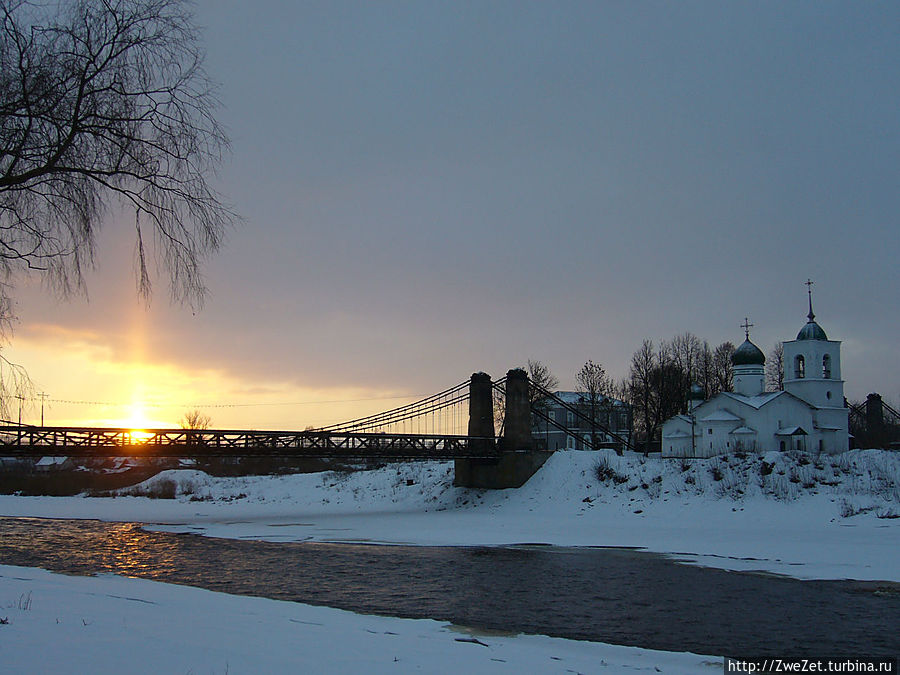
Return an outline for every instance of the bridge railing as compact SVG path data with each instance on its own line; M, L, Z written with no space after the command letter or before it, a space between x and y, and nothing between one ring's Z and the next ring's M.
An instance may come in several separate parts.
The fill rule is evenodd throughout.
M448 435L322 432L318 431L289 432L277 431L157 429L138 430L121 428L8 426L0 426L0 456L23 457L54 455L77 457L139 456L154 457L247 456L285 456L402 459L447 459L495 456L486 450L489 445L467 436Z

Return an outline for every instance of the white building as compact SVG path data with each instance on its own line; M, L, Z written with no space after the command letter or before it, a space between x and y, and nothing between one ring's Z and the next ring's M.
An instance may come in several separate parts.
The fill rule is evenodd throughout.
M836 453L849 450L848 409L844 406L843 385L840 367L840 341L828 340L824 330L815 322L810 295L808 321L794 340L784 342L784 391L764 392L765 355L749 340L749 331L745 332L746 339L733 355L734 391L719 394L705 401L692 397L690 414L674 416L664 423L662 431L662 457L707 457L743 451L796 450L813 452Z

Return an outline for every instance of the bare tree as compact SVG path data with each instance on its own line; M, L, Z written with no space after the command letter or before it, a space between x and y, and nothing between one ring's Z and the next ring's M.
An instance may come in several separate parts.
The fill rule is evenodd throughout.
M547 416L549 406L547 398L543 391L553 392L559 388L559 379L553 375L548 366L538 360L528 359L526 371L529 379L529 401L532 409L537 410ZM532 415L532 428L537 431L540 427L540 417ZM549 432L549 422L544 419L544 433Z
M704 399L708 399L715 390L715 373L713 352L708 342L704 341L702 346L698 368L697 376L694 382L700 385L703 389Z
M653 342L646 338L639 349L633 354L628 379L628 393L627 400L630 402L635 415L635 428L648 442L651 438L653 432L652 407L653 390L651 380L656 361Z
M538 405L543 401L545 397L539 390L541 389L552 392L558 389L559 385L559 381L557 377L553 375L548 366L538 360L534 360L528 359L526 371L528 375L530 385L534 385L529 388L529 399L532 406Z
M83 270L93 262L95 236L108 207L117 202L133 212L136 231L137 284L140 294L148 299L152 288L144 226L152 230L156 253L170 277L173 298L195 306L202 303L205 290L200 267L203 257L219 247L224 232L235 218L205 177L220 161L229 141L213 115L218 105L213 87L204 70L198 32L186 0L73 0L63 3L35 3L24 0L0 0L0 269L7 277L28 270L37 270L64 294L83 287Z
M648 442L655 441L655 437L665 421L681 411L684 399L686 398L685 387L686 376L681 366L677 363L673 344L661 341L657 350L654 366L650 375L651 396L650 400L653 425L652 432L648 437Z
M766 381L767 388L774 391L780 391L784 389L784 358L783 343L779 341L775 343L767 358L765 367Z
M211 424L211 417L197 409L187 410L182 419L180 425L182 429L195 430L205 430L210 428Z
M683 379L678 398L678 412L687 412L687 401L691 385L699 379L703 356L703 344L697 336L689 332L674 337L670 346L673 361L683 375Z
M731 341L726 341L715 348L713 355L713 359L715 379L714 383L715 387L711 395L722 392L729 392L733 390L733 365L731 360L735 350L735 346Z
M613 387L613 383L601 365L588 360L575 376L576 388L584 400L585 411L591 422L591 442L594 447L598 446L601 441L596 424L602 424L604 412L606 417L606 428L609 428L609 416L610 412L609 397Z
M219 248L224 232L237 219L205 178L221 161L229 141L213 115L218 105L213 86L204 71L198 31L186 0L75 0L47 3L24 0L0 0L0 330L0 337L8 339L12 288L19 275L34 272L64 295L84 287L83 271L94 263L95 236L108 210L115 204L134 214L137 289L148 302L152 284L148 261L156 257L170 278L172 298L196 307L202 304L205 291L200 267L205 256ZM4 360L15 376L0 378L0 410L6 410L8 402L28 380L22 368Z

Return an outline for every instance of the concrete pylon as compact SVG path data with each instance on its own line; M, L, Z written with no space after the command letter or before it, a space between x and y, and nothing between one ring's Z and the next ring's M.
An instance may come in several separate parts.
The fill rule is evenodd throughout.
M531 414L529 398L529 385L527 373L522 369L508 370L505 389L505 412L502 450L507 452L531 450L534 444L532 436L531 421Z
M528 395L528 376L521 368L508 371L506 383L506 399L504 425L504 435L496 458L476 459L459 459L455 461L454 485L462 487L497 489L518 487L524 484L542 465L552 453L534 451L531 435L531 416ZM469 436L489 440L469 442L490 442L493 446L493 388L490 377L484 373L474 373L470 382Z
M494 439L493 388L491 376L483 371L471 375L469 390L469 409L468 436Z

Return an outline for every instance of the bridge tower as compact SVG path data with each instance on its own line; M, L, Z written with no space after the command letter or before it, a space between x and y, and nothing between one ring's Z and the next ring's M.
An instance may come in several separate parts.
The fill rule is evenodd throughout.
M497 457L489 459L455 459L455 471L454 486L495 489L520 487L538 470L552 453L536 451L532 440L528 377L523 369L508 370L505 387L505 411L502 437L499 441ZM470 381L469 435L477 440L471 442L494 443L493 408L493 385L489 375L482 373L474 373Z

